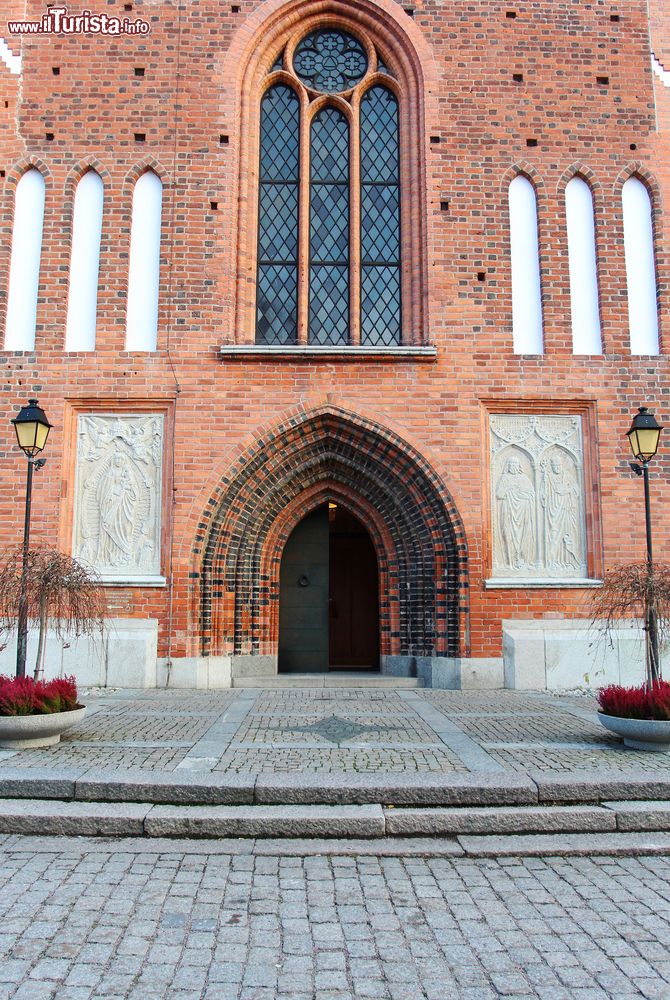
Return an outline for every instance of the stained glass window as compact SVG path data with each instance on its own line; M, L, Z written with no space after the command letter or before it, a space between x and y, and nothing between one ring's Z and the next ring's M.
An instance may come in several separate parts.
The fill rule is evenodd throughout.
M264 344L295 344L297 337L297 297L299 158L299 99L289 86L279 84L269 89L263 99L261 109L261 136L256 340Z
M315 90L328 93L342 92L351 88L363 78L367 69L368 61L367 55L361 43L354 37L344 32L331 30L319 30L307 36L297 47L293 57L293 63L296 74L305 84Z
M310 241L310 283L309 340L316 344L347 344L349 337L349 129L347 120L342 112L332 107L325 107L314 119L311 130Z
M294 81L278 83L266 90L260 109L260 155L256 343L279 346L301 343L323 346L361 345L379 348L401 344L401 284L399 107L389 69L380 57L369 61L370 45L343 30L326 28L314 31L300 41L291 57L291 46L277 56L268 73L282 68ZM360 166L352 177L350 170L351 155ZM358 148L351 153L352 135L357 137ZM353 90L351 102L338 95ZM324 104L318 93L334 94ZM311 164L300 176L300 161ZM380 76L369 80L375 66Z
M394 94L384 86L374 86L363 96L361 108L361 343L370 346L388 346L399 344L401 339L400 264L400 202L399 169L398 105Z

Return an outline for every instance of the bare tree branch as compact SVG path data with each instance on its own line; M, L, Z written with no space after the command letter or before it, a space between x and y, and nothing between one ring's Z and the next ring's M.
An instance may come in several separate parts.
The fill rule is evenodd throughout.
M74 559L51 547L36 547L28 552L27 572L28 615L39 622L40 633L36 676L39 672L44 651L47 621L59 639L75 639L83 635L102 635L106 611L105 595L97 574ZM17 621L22 569L22 546L5 551L0 558L0 635L13 629Z

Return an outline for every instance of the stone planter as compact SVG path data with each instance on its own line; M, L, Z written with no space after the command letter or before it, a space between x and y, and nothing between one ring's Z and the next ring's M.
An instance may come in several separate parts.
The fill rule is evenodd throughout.
M71 711L54 713L23 716L0 716L0 749L23 749L50 746L60 742L61 733L65 731L83 719L86 711L85 706Z
M670 721L662 720L644 720L611 716L598 712L598 717L602 725L610 731L623 738L624 744L628 748L657 752L662 752L670 750Z

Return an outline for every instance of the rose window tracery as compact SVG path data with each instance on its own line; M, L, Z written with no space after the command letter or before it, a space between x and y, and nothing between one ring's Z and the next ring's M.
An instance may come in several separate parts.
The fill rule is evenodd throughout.
M327 93L335 93L349 90L362 79L368 69L368 57L361 43L351 35L340 31L321 30L314 32L301 41L297 47L293 56L294 70L301 81L314 90Z

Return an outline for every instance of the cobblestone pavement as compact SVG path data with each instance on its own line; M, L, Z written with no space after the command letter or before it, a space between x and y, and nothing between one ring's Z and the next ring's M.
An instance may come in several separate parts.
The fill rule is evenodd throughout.
M491 1000L498 997L549 1000L601 1000L670 997L670 858L565 858L487 860L399 858L253 856L175 841L167 851L129 840L121 848L99 840L76 840L68 848L39 847L36 838L0 838L0 998L18 1000L328 1000Z
M65 768L221 772L252 774L299 772L488 772L644 770L657 773L670 771L670 753L647 754L624 749L620 741L598 724L593 697L507 691L475 692L358 688L297 688L274 690L91 692L84 698L90 708L85 720L65 735L60 745L43 750L0 751L0 765L23 768Z

